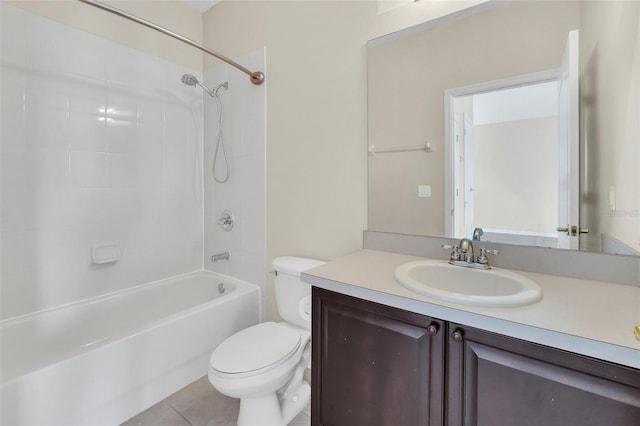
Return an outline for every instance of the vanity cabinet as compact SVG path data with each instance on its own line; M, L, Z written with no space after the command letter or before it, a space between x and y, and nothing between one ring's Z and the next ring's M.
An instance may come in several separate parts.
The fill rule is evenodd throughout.
M640 370L618 365L470 327L447 322L314 287L313 298L312 424L316 426L407 426L411 425L560 426L640 426Z
M578 426L640 426L640 371L572 353L473 328L449 323L448 327L447 350L447 426L459 425Z
M421 315L313 287L312 396L312 424L325 426L436 425L443 423L444 396L442 390L444 386L444 322Z

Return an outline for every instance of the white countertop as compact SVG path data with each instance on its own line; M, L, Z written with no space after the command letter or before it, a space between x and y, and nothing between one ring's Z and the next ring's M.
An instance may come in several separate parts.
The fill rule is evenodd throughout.
M467 306L437 300L412 292L395 281L393 275L395 268L403 263L425 259L408 255L363 249L302 273L302 280L315 286L440 319L474 327L541 344L582 354L640 369L640 342L634 337L634 327L640 324L640 287L517 271L516 272L536 282L543 290L543 299L531 305L511 308L494 308Z

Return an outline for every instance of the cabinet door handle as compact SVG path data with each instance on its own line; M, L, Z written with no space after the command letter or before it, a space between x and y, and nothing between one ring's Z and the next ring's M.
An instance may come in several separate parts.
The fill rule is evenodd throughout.
M437 325L433 324L427 327L428 334L431 336L435 336L438 333L439 329Z
M463 333L459 330L458 330L451 334L454 341L459 343L463 341Z

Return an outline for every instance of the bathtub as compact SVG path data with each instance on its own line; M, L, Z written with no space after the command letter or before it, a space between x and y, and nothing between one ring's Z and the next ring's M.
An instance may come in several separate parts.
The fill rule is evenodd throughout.
M198 271L53 309L6 320L0 323L0 346L1 398L0 425L117 425L206 374L210 353L222 340L239 330L258 323L260 319L259 304L259 287L233 278L207 271Z

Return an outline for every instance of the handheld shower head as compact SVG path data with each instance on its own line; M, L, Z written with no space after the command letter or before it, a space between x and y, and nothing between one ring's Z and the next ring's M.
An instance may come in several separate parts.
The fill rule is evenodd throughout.
M184 84L190 86L194 86L198 85L204 89L215 101L218 109L218 136L213 158L212 171L213 178L216 182L223 183L229 179L230 174L230 170L223 138L223 104L222 100L217 94L220 89L228 90L229 85L228 82L224 82L216 86L213 90L200 83L196 77L190 74L184 74L181 79ZM224 157L224 162L226 173L223 178L218 178L216 171L218 154L219 150L221 150Z
M215 91L214 91L210 89L202 83L194 76L190 74L184 74L181 79L182 82L186 85L190 86L194 86L198 85L199 86L207 92L210 96L214 96L216 95Z
M195 86L197 85L204 89L209 95L213 97L217 97L217 94L220 88L224 88L224 90L228 90L228 82L221 83L213 89L210 89L202 83L194 76L190 74L184 74L181 79L182 83L189 86Z
M189 86L195 86L199 83L196 77L192 75L188 74L184 74L181 79L182 83Z

